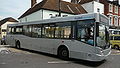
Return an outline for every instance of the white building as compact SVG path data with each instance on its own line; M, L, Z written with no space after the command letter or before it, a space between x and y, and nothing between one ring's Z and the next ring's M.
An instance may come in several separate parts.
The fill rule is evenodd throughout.
M71 0L72 3L80 4L88 13L99 13L104 14L104 4L100 3L99 4L99 0Z
M89 13L97 13L104 14L104 5L101 3L94 1L90 2L87 3L83 4L82 3L83 8ZM91 7L88 7L89 6Z
M42 2L38 3L36 3L36 0L31 0L31 8L30 8L22 15L18 18L20 22L25 22L36 21L44 19L49 19L50 18L57 17L59 14L59 0L43 0ZM67 16L76 15L74 14L79 14L88 13L86 11L81 5L68 2L62 1L60 1L60 9L61 15L62 17Z
M0 21L0 39L4 36L6 36L7 26L9 24L13 24L18 23L18 21L11 17L7 17L9 18L6 18Z

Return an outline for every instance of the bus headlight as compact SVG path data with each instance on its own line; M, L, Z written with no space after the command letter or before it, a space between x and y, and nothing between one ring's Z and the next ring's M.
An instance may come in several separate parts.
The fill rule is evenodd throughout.
M102 51L101 49L100 54L103 55L103 50Z

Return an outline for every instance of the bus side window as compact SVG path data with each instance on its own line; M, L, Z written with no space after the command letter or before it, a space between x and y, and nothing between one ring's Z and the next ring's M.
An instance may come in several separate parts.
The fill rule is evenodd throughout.
M11 32L11 34L15 34L15 28L12 27Z
M32 26L28 25L27 26L23 26L23 31L24 35L31 37L32 35Z
M78 40L83 41L85 41L85 36L86 34L85 29L79 29L78 32Z
M21 26L17 27L16 28L15 34L23 34L22 31L23 31L23 27Z
M32 32L32 37L39 38L41 37L41 25L33 25Z
M71 32L71 22L66 22L68 23L60 23L56 24L55 34L55 38L67 38L67 39L72 37Z
M113 36L110 36L110 40L113 40Z
M115 35L114 40L120 40L120 36L116 36Z

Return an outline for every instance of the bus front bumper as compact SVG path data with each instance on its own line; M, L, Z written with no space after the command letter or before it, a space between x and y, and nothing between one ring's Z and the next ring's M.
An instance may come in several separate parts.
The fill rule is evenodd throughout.
M70 52L70 58L74 58L79 59L90 61L97 62L101 61L107 58L107 56L109 56L111 52L111 48L108 48L110 49L103 50L101 54L92 53L78 52L73 52L75 51Z
M111 53L111 47L107 49L101 51L100 54L90 54L92 55L88 54L88 58L87 56L88 60L93 61L101 61L107 58Z

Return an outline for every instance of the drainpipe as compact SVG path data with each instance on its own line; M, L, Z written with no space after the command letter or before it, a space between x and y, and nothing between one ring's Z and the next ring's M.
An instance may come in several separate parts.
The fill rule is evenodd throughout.
M57 16L61 17L61 0L58 1L59 9L59 15Z

